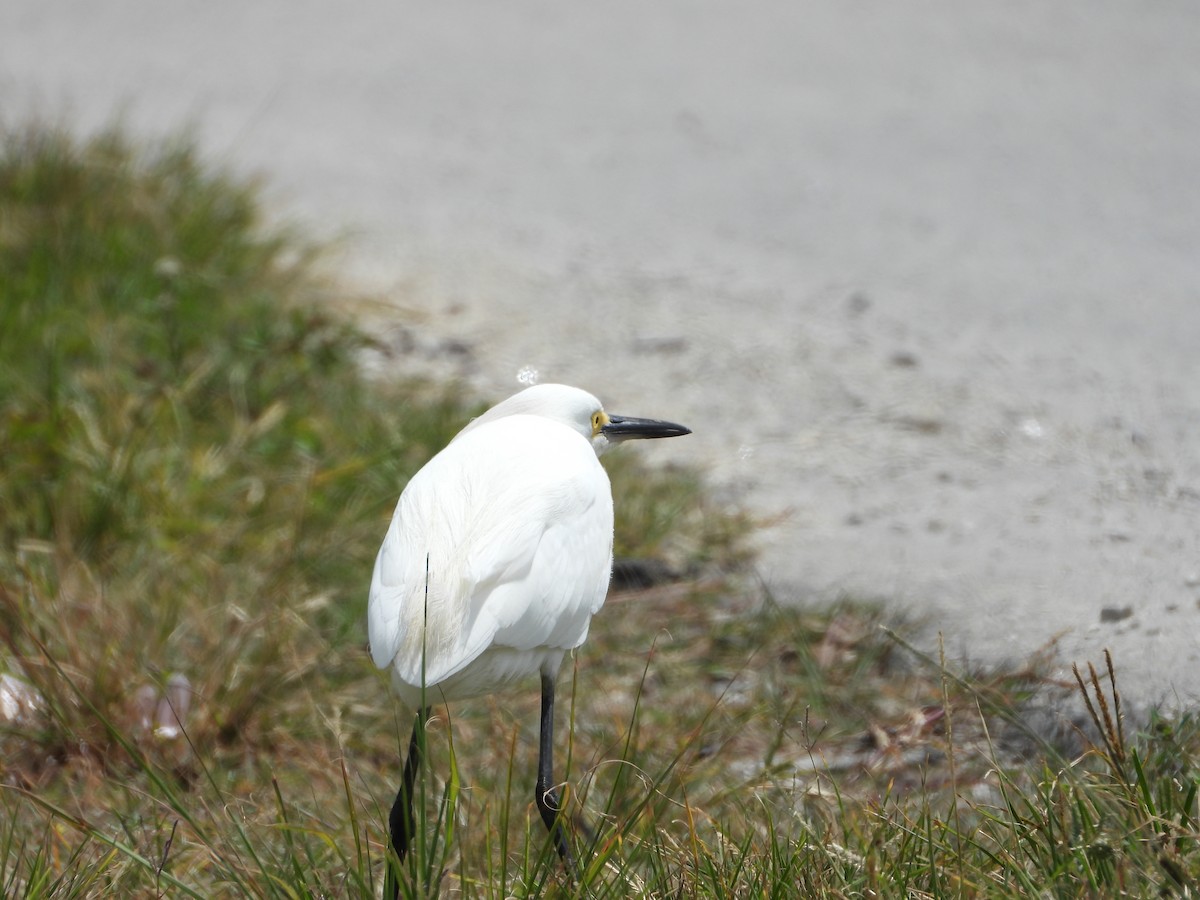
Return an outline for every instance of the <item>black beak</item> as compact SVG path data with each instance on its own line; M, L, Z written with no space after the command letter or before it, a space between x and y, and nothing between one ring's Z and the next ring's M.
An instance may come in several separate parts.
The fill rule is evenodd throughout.
M690 434L691 430L684 426L669 422L658 420L610 415L609 422L601 427L600 431L611 441L621 441L631 439L643 439L672 437Z

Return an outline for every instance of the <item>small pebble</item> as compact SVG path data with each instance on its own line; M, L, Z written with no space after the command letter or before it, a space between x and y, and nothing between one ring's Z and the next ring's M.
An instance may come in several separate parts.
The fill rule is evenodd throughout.
M944 427L943 421L933 415L915 414L902 414L894 418L893 422L902 429L923 434L937 434L943 431Z
M1109 623L1122 621L1133 616L1133 610L1132 606L1127 606L1119 607L1110 606L1101 608L1100 617L1101 623Z
M1045 435L1045 429L1037 419L1029 417L1024 419L1018 424L1018 428L1023 435L1030 439L1042 439Z

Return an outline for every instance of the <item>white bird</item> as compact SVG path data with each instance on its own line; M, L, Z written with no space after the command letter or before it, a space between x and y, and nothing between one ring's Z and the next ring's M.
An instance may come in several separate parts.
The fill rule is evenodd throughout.
M472 421L410 480L402 493L375 563L368 605L369 646L376 666L390 669L398 697L418 710L400 787L389 818L391 845L402 861L413 835L412 791L420 761L419 738L430 704L492 693L536 672L541 676L542 698L536 804L562 859L570 860L552 775L554 683L565 654L585 642L591 618L603 604L612 571L613 507L609 480L597 457L613 444L629 439L672 437L690 433L688 428L668 422L608 415L594 396L580 389L550 384L528 387Z

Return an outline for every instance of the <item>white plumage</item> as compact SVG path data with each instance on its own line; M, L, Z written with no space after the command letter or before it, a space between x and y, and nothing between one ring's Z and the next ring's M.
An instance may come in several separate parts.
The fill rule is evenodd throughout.
M591 619L604 602L612 567L613 505L609 480L597 457L613 443L634 438L662 438L690 433L685 427L661 421L607 415L591 393L560 385L538 385L512 396L470 423L413 477L402 493L375 564L368 603L368 630L372 656L377 666L390 669L397 694L419 710L401 785L389 820L393 850L403 860L413 831L412 790L420 758L422 712L433 703L491 693L535 672L541 675L542 708L536 802L560 856L571 859L551 778L554 681L566 652L585 642ZM390 896L399 889L392 879Z
M519 414L473 424L421 469L404 490L376 561L368 609L371 652L378 667L392 666L394 686L404 702L419 706L424 685L427 703L490 693L518 677L542 670L554 675L565 653L585 641L590 620L605 600L612 563L613 506L608 479L589 441L575 429L545 416ZM584 422L600 404L592 398Z

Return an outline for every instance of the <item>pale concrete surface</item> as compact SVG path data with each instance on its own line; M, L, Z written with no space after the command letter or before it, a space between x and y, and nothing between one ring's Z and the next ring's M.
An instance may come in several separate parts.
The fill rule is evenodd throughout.
M1056 636L1063 667L1113 648L1127 695L1193 704L1200 692L1200 6L1188 0L1133 4L1102 0L994 4L674 0L571 5L523 0L505 3L107 2L8 0L0 6L0 115L12 123L32 109L92 129L120 112L135 131L153 136L190 123L211 159L266 178L276 207L322 233L350 233L350 271L397 305L378 314L381 334L417 324L415 353L386 364L460 374L491 399L510 392L521 369L589 388L617 411L674 418L696 428L689 441L638 449L650 458L701 461L729 494L785 519L764 534L763 572L782 596L806 600L854 593L928 615L953 652L981 661L1023 657ZM1102 624L1103 608L1131 608L1129 618Z

